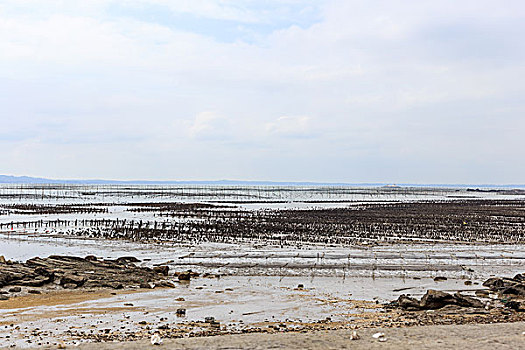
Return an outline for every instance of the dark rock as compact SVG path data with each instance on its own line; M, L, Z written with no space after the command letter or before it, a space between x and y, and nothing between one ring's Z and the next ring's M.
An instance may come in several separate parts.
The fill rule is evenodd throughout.
M182 316L186 315L186 309L182 308L180 308L176 310L176 315L178 316Z
M168 276L169 268L169 266L164 265L162 266L157 266L153 268L153 271L157 273L161 274L165 276Z
M11 283L19 286L40 287L50 282L49 278L41 276L37 276L37 277L30 279L26 279L17 281L13 283Z
M422 298L420 302L420 308L427 310L430 309L438 309L446 305L455 304L455 298L450 294L440 291L429 289L425 295Z
M144 282L140 284L140 288L147 289L154 289L155 287L156 286L152 283L144 283Z
M458 305L447 305L437 311L441 314L457 315L474 314L487 314L491 313L489 311L484 309L485 308L462 307Z
M76 287L95 288L105 287L117 289L121 288L147 284L162 284L163 275L153 271L153 269L145 267L137 267L132 264L124 264L109 260L93 260L90 256L86 259L78 257L54 255L49 258L32 258L23 263L17 263L0 265L0 287L18 285L18 286L39 287L58 280L60 285L74 284ZM120 258L121 262L135 261L139 259L130 257ZM174 286L169 282L164 282L164 286ZM190 277L196 274L190 271L188 273ZM158 271L165 273L165 267ZM71 289L74 286L66 286Z
M81 257L71 256L53 255L52 255L47 258L48 259L69 262L79 262L86 261L85 259Z
M500 278L494 277L496 278L490 278L483 283L483 286L490 288L491 290L498 291L502 289L504 289L514 285L518 283L517 282L511 279L507 278Z
M182 281L189 281L191 278L191 273L189 272L183 272L178 274L178 279Z
M459 292L454 294L454 299L456 304L463 307L478 308L484 308L485 304L479 300L471 297L461 295Z
M51 282L54 278L54 272L47 269L43 267L38 267L33 271L36 273L43 276L49 277L51 280Z
M416 299L403 294L398 298L397 302L399 306L400 307L407 310L419 310L420 308L420 302Z
M514 310L522 312L525 311L525 306L523 301L511 300L508 301L504 303L504 305L509 308Z
M476 290L475 292L476 296L486 298L488 297L490 293L488 292L490 291L484 290Z
M9 300L9 297L5 295L1 294L3 295L0 295L0 300Z
M83 276L78 276L71 274L65 274L60 280L60 285L63 286L67 284L73 284L77 286L81 286L86 282L86 278L82 277Z
M210 323L215 322L215 317L211 316L207 316L209 317L205 317L205 323Z
M523 284L519 283L505 288L502 290L501 291L502 294L509 294L519 296L525 296L525 284Z
M31 289L27 291L29 292L27 293L34 294L41 294L41 291L32 289Z
M447 279L447 277L442 276L438 276L434 278L434 281L437 282L446 281Z
M523 274L516 274L513 279L514 280L518 282L524 282L525 280L525 275Z
M126 256L124 257L120 257L116 259L116 262L120 264L125 264L139 262L141 261L135 257L130 256Z
M97 257L93 255L89 255L85 257L85 260L90 261L97 261Z
M108 282L101 285L104 287L106 287L118 290L124 288L123 284L118 282Z
M159 287L174 288L177 286L175 284L169 281L161 281L157 284Z
M467 280L463 282L465 283L464 284L467 286L468 286L472 285L472 281L468 280Z
M9 292L12 293L16 293L21 292L21 287L13 287L9 289Z

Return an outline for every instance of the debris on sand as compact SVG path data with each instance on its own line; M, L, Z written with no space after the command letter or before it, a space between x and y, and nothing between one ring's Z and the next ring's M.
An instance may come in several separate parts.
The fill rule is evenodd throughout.
M383 342L387 341L387 338L386 338L384 333L380 332L377 332L372 335L373 338L379 340L377 341Z
M186 314L186 309L184 308L180 308L176 310L176 315L180 317L185 316Z
M153 334L151 338L151 344L154 345L161 345L163 341L162 340L158 333L154 334Z
M350 336L350 340L359 340L360 338L360 337L357 332L357 331L354 330Z

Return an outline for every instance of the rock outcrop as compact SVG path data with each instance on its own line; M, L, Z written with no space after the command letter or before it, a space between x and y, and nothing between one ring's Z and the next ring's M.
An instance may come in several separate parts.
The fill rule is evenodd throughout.
M113 260L100 260L93 256L84 258L72 256L62 256L54 255L47 258L32 258L23 263L0 263L0 288L8 286L42 287L53 283L68 289L83 287L91 288L101 287L117 289L145 285L169 286L173 285L164 280L168 277L168 266L161 266L153 268L135 266L138 259L131 257L126 257Z
M424 310L433 310L440 309L446 306L452 305L461 307L472 308L484 308L485 304L478 299L462 295L459 293L451 294L444 292L430 289L426 293L419 301L416 299L406 295L401 295L394 303L394 305L409 311Z

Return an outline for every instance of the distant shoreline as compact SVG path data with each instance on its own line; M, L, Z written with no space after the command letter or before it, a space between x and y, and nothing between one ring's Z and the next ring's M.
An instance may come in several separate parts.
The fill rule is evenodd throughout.
M196 181L188 180L117 180L91 179L53 179L23 176L0 175L0 184L49 184L92 185L205 185L228 186L308 186L321 187L325 186L340 187L380 187L399 188L410 187L415 188L419 187L424 188L520 188L525 188L525 184L428 184L406 183L358 183L324 182L292 181L267 181L223 180L200 180Z

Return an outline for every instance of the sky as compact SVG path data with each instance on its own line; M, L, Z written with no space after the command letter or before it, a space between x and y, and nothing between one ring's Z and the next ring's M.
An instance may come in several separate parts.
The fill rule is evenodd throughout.
M521 0L431 0L336 0L172 0L0 0L0 174L36 176L61 179L184 180L215 180L222 179L283 181L500 184L525 183L525 3Z

